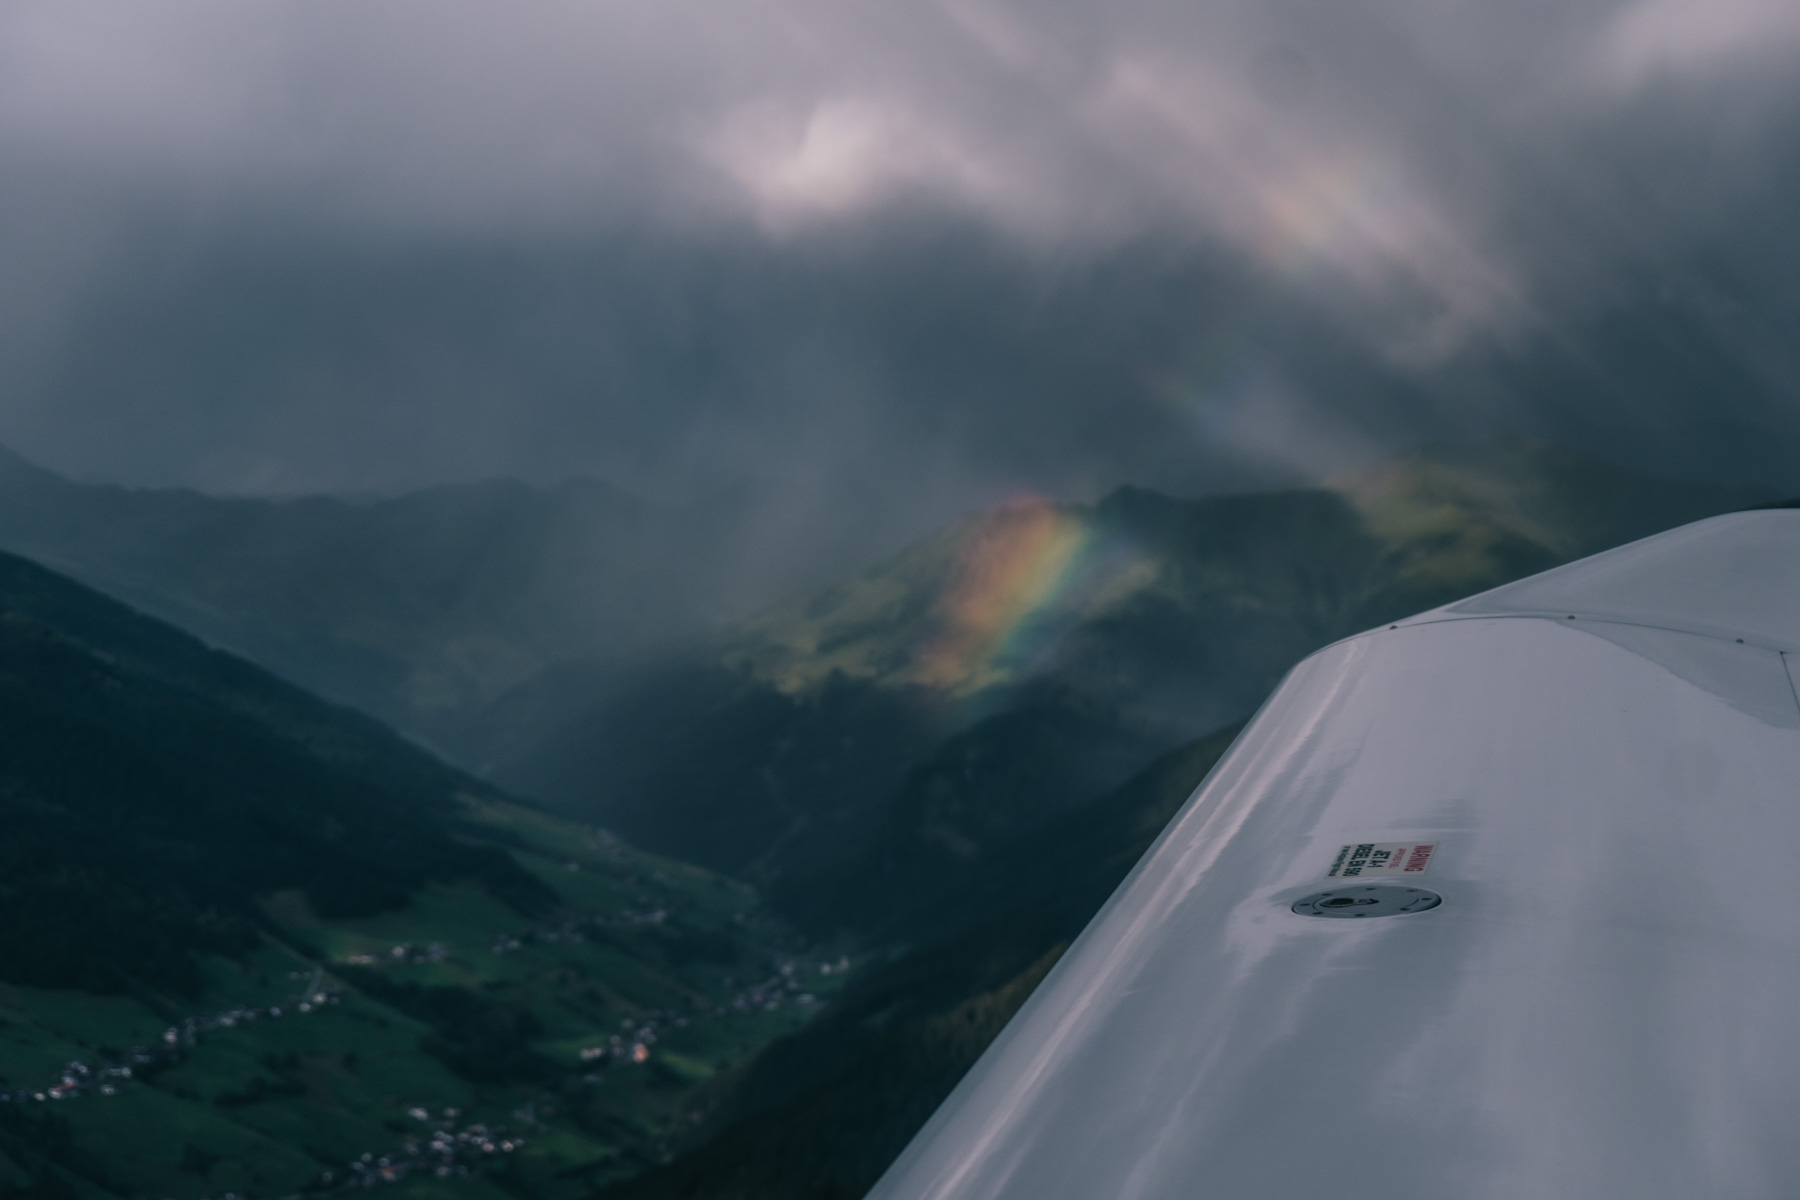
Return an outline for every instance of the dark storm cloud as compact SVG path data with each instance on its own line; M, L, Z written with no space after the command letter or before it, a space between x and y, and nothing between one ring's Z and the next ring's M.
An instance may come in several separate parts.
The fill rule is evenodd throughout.
M1423 437L1532 434L1573 439L1650 467L1787 480L1796 438L1792 195L1800 21L1773 0L1423 5L1414 0L1163 3L544 3L525 10L439 3L167 4L153 12L64 1L0 5L1 439L79 475L235 489L386 488L446 477L595 471L648 491L687 495L750 479L786 514L825 512L889 538L1017 488L1081 494L1129 478L1190 492L1326 473Z

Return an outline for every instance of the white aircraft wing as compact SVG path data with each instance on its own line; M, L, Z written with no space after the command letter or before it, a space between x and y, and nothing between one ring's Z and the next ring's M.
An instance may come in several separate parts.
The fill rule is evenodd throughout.
M1800 701L1800 511L1758 511L1705 520L1330 646L1300 664L1005 1031L871 1193L871 1200L1769 1200L1800 1195Z

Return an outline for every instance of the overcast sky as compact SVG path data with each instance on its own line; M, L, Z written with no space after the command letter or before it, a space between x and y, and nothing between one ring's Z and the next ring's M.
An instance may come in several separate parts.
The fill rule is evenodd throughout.
M594 474L670 497L758 480L793 511L867 512L874 527L903 530L1020 490L1081 497L1126 479L1188 493L1323 476L1429 437L1546 436L1661 470L1800 486L1800 235L1800 9L1790 0L955 0L625 0L472 5L445 0L162 0L156 5L0 0L0 442L77 477L234 490L385 489L474 476Z

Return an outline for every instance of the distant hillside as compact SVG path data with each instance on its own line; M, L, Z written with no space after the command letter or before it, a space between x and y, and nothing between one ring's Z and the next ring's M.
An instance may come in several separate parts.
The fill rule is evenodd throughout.
M793 958L800 946L743 885L639 852L597 830L556 819L440 762L385 728L21 558L0 554L0 1018L0 1195L47 1197L273 1195L339 1190L365 1173L434 1178L460 1196L570 1197L656 1162L682 1103L724 1065L800 1024L842 976Z
M1544 446L1499 449L1434 448L1324 488L1185 500L1125 487L1090 506L1031 502L972 517L844 584L797 598L746 623L707 653L652 665L626 681L585 677L575 666L540 679L502 701L469 740L499 779L659 850L769 882L797 919L882 921L901 877L931 878L944 865L979 854L993 820L1020 826L1115 784L1155 752L1247 714L1298 658L1339 637L1670 526L1769 499L1763 490L1662 481ZM851 902L858 883L891 896Z
M1183 701L1231 715L1267 686L1229 697L1216 690L1290 664L1292 647L1304 646L1695 519L1773 498L1763 489L1685 483L1649 477L1553 447L1527 445L1507 447L1433 447L1319 489L1180 500L1139 488L1120 488L1093 506L1022 503L975 516L843 585L797 598L744 624L722 661L790 695L818 687L830 674L961 697L1050 674L1071 674L1119 696L1149 694L1140 706L1160 714Z
M442 744L443 721L530 678L549 663L580 657L629 656L702 626L706 600L698 583L728 555L735 528L730 504L677 511L656 508L596 481L578 479L546 488L502 481L442 487L389 499L351 500L318 497L283 500L211 497L192 492L74 484L0 450L0 546L60 570L326 694Z

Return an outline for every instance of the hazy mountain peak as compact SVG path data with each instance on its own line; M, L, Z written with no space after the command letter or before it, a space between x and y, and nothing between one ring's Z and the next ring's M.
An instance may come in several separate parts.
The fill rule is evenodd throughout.
M1756 489L1665 480L1610 466L1582 454L1532 442L1494 445L1436 444L1317 489L1180 499L1138 486L1120 486L1091 506L1028 498L969 516L844 583L793 599L742 625L723 656L725 665L793 696L816 689L835 676L954 699L1070 669L1108 681L1104 690L1127 694L1166 672L1154 664L1208 621L1214 628L1298 604L1321 642L1375 622L1692 519L1768 498ZM1187 664L1197 680L1209 675L1208 659ZM1145 644L1121 659L1119 638ZM1121 632L1156 628L1156 637Z
M1584 555L1688 521L1773 498L1773 490L1665 479L1618 467L1585 454L1535 441L1479 445L1435 443L1372 469L1332 481L1326 486L1353 501L1374 535L1402 547L1416 559L1411 569L1415 577L1491 577L1497 581Z
M779 606L748 623L725 659L790 694L815 687L834 674L895 687L918 687L954 697L1019 680L1063 627L1148 584L1154 571L1112 506L1065 505L1032 496L966 518L852 580Z
M292 676L311 687L427 735L436 716L491 699L559 658L636 652L650 642L700 627L694 562L668 543L700 540L707 532L595 478L574 477L548 486L502 479L451 484L388 497L218 497L177 489L138 489L70 483L0 448L0 547L22 553Z
M53 472L40 466L4 445L0 445L0 488L69 486L67 481Z

